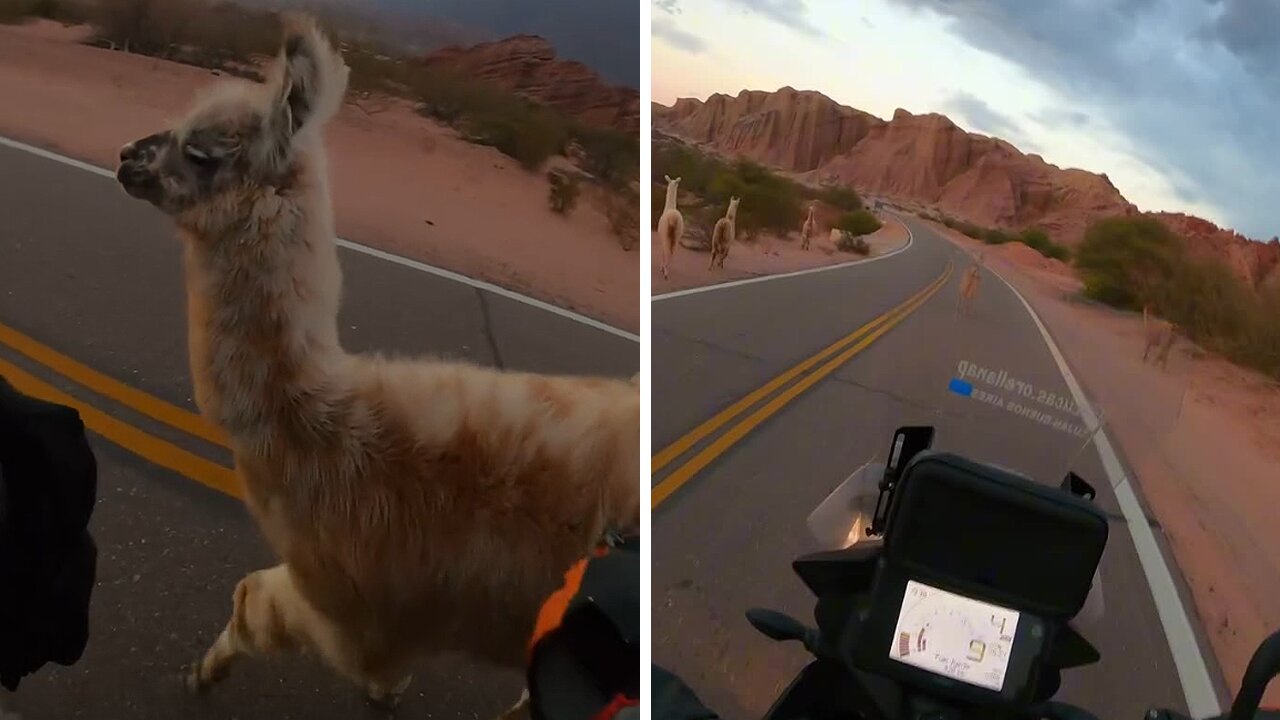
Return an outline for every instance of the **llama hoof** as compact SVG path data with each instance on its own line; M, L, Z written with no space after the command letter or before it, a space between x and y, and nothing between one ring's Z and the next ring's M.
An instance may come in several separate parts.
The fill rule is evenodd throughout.
M194 694L205 694L212 684L212 680L207 680L202 677L200 671L200 663L197 662L190 665L185 668L182 674L183 683L187 691Z
M369 702L376 707L389 711L397 708L413 677L407 676L390 688L378 683L369 683L366 689L366 696Z

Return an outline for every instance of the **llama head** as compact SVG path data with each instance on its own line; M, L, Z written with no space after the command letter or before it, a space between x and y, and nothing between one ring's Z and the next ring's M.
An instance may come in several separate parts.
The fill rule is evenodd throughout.
M738 197L731 197L726 215L726 217L735 218L740 200Z
M210 222L209 213L227 214L227 219L243 216L252 200L271 190L286 190L297 177L295 170L308 152L320 150L320 127L337 112L346 89L348 69L342 59L308 16L290 14L284 17L284 40L279 54L268 69L266 82L259 84L234 79L217 84L201 97L184 120L175 126L127 144L121 150L117 179L129 195L149 202L185 225Z

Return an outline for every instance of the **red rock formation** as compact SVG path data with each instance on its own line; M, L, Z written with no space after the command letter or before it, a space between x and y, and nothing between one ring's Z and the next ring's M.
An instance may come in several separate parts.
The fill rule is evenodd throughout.
M786 86L776 92L742 91L736 97L720 94L711 95L705 102L693 99L680 99L670 108L655 114L654 123L677 135L699 143L709 143L722 152L748 157L771 167L800 172L816 169L834 157L851 149L874 127L882 125L883 121L867 113L839 104L818 92L796 90Z
M888 122L840 104L820 94L784 88L775 93L743 91L737 97L715 94L706 101L679 99L672 107L654 106L654 127L723 154L746 157L781 170L800 173L807 182L848 184L861 192L907 204L933 207L953 217L983 226L1012 230L1040 227L1058 242L1075 246L1091 223L1106 217L1138 213L1104 174L1053 166L1037 154L1025 154L1004 140L966 132L942 114L914 115L900 108ZM1238 275L1254 285L1280 281L1280 242L1262 245L1191 216L1162 213L1156 216L1196 246L1208 249L1228 262Z
M1255 287L1280 285L1280 240L1273 239L1268 243L1257 242L1229 229L1224 229L1209 221L1181 213L1159 212L1147 214L1159 220L1175 233L1188 240L1187 246L1191 252L1203 255L1213 255L1223 260L1234 273Z
M425 66L443 69L488 81L553 108L584 123L636 133L639 129L639 92L633 89L608 85L592 70L582 63L557 58L554 48L540 36L517 35L499 41L483 43L468 48L450 47L429 54L422 60Z

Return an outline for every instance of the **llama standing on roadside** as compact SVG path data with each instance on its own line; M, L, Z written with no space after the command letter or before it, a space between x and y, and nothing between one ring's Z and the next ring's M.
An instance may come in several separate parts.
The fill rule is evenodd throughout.
M630 380L501 372L458 361L389 359L348 353L340 344L337 328L341 283L322 131L341 104L349 71L341 57L308 17L288 16L283 48L262 84L224 80L179 125L123 147L117 179L131 196L148 201L173 218L184 242L191 370L198 404L204 415L228 433L249 509L282 564L247 575L235 588L230 622L186 678L190 688L203 690L224 677L238 656L295 651L309 653L361 686L372 700L393 704L408 683L410 667L419 656L453 652L522 670L538 611L569 567L611 531L632 532L639 524L639 387Z
M669 277L669 265L674 254L677 243L683 235L684 225L683 218L677 207L678 186L682 178L678 177L673 179L664 175L667 185L664 209L658 224L658 233L662 252L660 269L664 279Z
M807 250L810 248L810 241L816 229L815 211L816 207L816 202L811 202L808 209L807 217L802 227L801 234L801 250Z
M723 269L725 260L728 254L730 244L734 241L735 231L736 215L740 199L732 196L725 216L716 221L713 231L711 241L711 261L708 269L710 270L718 266Z
M981 278L981 272L980 267L983 262L984 255L979 255L978 259L965 270L961 278L957 303L957 314L968 314L969 309L980 288Z
M1154 347L1158 353L1153 364L1157 364L1163 368L1167 367L1169 353L1176 339L1176 325L1167 321L1155 317L1151 314L1149 302L1143 306L1143 325L1145 340L1143 359L1144 364Z

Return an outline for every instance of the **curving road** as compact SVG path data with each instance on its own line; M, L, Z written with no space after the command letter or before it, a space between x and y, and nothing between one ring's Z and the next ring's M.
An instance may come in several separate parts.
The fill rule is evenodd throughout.
M939 445L1026 472L1042 482L1057 484L1063 473L1069 436L997 413L986 432L951 415L931 421L930 410L963 411L969 401L946 393L958 357L1007 372L1036 386L1071 398L1071 392L1037 324L1013 291L987 272L969 322L957 322L955 301L960 273L968 264L962 253L918 220L905 218L914 240L904 252L849 267L654 299L653 310L654 661L677 672L726 717L741 720L760 716L807 659L797 644L774 644L751 630L742 615L751 606L778 608L811 623L813 599L789 568L795 556L814 549L804 519L855 467L886 451L894 427L916 421L937 424ZM1114 518L1102 572L1107 615L1079 626L1102 652L1102 663L1066 673L1061 698L1082 704L1102 718L1140 718L1151 705L1181 709L1214 707L1218 699L1194 645L1167 634L1123 513L1092 443L1071 466L1100 489L1099 503ZM770 381L843 338L846 344L771 386ZM1183 612L1177 596L1161 598L1166 613ZM1192 661L1175 664L1169 638ZM1134 502L1128 516L1151 524ZM882 324L853 340L850 335L876 321ZM1146 562L1163 562L1158 550Z
M99 501L91 526L100 548L99 581L93 600L90 644L82 660L72 668L49 667L28 679L6 705L28 719L95 717L166 720L173 718L352 718L368 712L358 691L314 663L296 658L246 662L207 698L192 698L179 689L178 670L202 653L228 619L233 584L246 573L274 562L240 502L212 487L227 471L228 451L195 435L188 371L179 244L167 220L147 206L124 196L108 173L0 138L0 372L24 389L77 402L90 425L100 468ZM365 252L344 248L345 299L340 324L344 343L352 350L439 354L512 369L631 376L640 366L635 338L496 289ZM419 667L399 717L466 718L492 716L514 703L523 684L518 675L442 658Z

